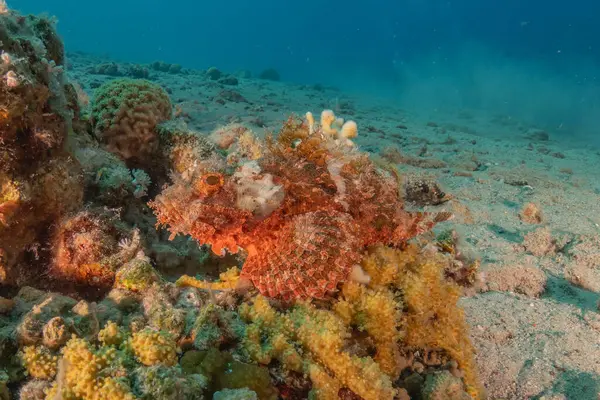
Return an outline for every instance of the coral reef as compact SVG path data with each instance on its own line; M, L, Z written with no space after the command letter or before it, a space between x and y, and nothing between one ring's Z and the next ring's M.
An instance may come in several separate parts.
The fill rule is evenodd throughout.
M87 197L94 198L96 202L113 207L129 203L133 203L147 195L152 180L144 170L127 168L124 162L115 155L102 149L86 143L85 146L77 147L74 151L74 156L82 166Z
M134 392L140 399L155 400L177 400L181 399L192 400L205 400L204 392L207 386L207 380L204 376L197 374L184 374L180 368L170 368L160 365L149 367L139 367L134 372Z
M67 88L69 84L65 82L63 67L64 51L62 43L58 37L50 20L33 16L23 17L17 15L7 14L0 17L0 39L2 55L0 62L0 99L0 142L3 146L0 151L0 172L14 171L22 173L24 168L31 171L61 151L73 118L78 116L73 114L67 107L68 97L71 93Z
M366 399L392 399L408 388L436 398L450 392L458 398L479 398L479 387L473 370L471 349L461 311L455 307L459 291L458 286L444 279L444 271L451 257L412 245L402 250L382 246L373 248L362 260L361 267L372 278L367 285L351 281L345 282L337 298L329 302L315 303L300 301L285 307L260 295L242 302L220 304L205 300L191 289L180 290L161 279L145 290L144 300L136 298L138 292L112 292L97 307L61 296L25 288L14 298L16 325L9 330L19 332L23 345L19 361L33 379L55 380L47 398L60 393L67 398L85 399L122 398L174 398L173 391L191 396L247 387L260 398L277 398L277 393L295 393L294 398L307 398L309 392L318 399L337 399L340 393L348 392ZM179 332L169 333L158 326L179 313L184 317ZM70 334L78 335L64 344L64 334L44 335L49 324L56 332L62 319ZM112 309L104 307L105 300L118 309L128 310L130 324ZM148 319L136 317L135 309L147 302L151 305L146 314ZM46 336L63 338L53 350L47 346ZM237 278L236 270L222 275L223 283ZM431 381L430 375L442 373L447 383ZM418 389L414 389L415 376L421 377ZM178 300L174 303L162 296L175 296ZM416 359L423 353L428 354L422 362Z
M159 276L149 262L149 260L142 258L135 258L122 266L116 274L114 285L115 288L120 288L136 292L144 291L150 288L152 284L160 280Z
M31 16L22 17L14 13L5 13L0 15L0 105L0 283L15 284L25 281L35 275L27 259L37 259L43 256L40 241L47 233L51 225L63 215L80 207L83 195L79 165L70 158L66 148L67 136L79 117L79 110L72 105L77 103L74 88L65 80L63 68L64 50L50 19Z
M457 303L462 287L471 284L476 266L451 234L432 242L411 240L451 217L449 213L408 212L403 194L424 204L439 204L441 191L432 183L415 185L412 192L403 191L403 179L389 162L373 160L354 145L359 126L325 109L318 124L309 112L304 119L290 116L277 135L262 139L242 124L230 123L207 135L188 129L181 120L171 121L171 102L163 88L145 80L117 79L100 86L89 110L83 110L74 87L65 80L62 68L66 56L50 20L0 11L0 232L0 324L0 398L92 400L117 399L313 399L481 398L464 317ZM205 74L215 85L236 83L213 68ZM180 73L180 66L156 63L152 70ZM95 68L103 73L120 74L113 64ZM133 66L129 73L147 77L148 70ZM167 226L170 232L155 230L155 225ZM265 78L279 79L272 70ZM90 112L89 124L80 114Z
M209 158L214 152L216 147L214 143L209 141L207 137L195 132L189 130L184 127L178 127L177 125L165 123L159 126L158 129L161 147L163 147L168 155L168 161L172 170L179 174L185 175L197 160L203 160Z
M456 362L461 372L452 371L454 376L463 377L467 392L476 399L481 393L473 365L472 353L461 311L446 304L456 304L459 288L443 279L443 271L448 260L440 255L424 253L412 246L403 251L384 247L376 248L362 261L363 269L373 277L367 286L347 281L341 291L341 295L330 311L305 303L298 303L285 313L277 312L264 297L256 297L252 305L242 304L239 309L242 317L249 322L245 343L252 358L258 362L266 364L276 359L289 370L310 374L320 398L337 398L338 391L345 387L365 399L393 398L398 392L391 384L401 378L401 373L411 362L401 353L414 349L435 349L447 354L447 358ZM374 348L373 356L358 350L367 343L358 332L365 332ZM448 362L445 368L452 369L452 363ZM465 388L459 391L466 395Z

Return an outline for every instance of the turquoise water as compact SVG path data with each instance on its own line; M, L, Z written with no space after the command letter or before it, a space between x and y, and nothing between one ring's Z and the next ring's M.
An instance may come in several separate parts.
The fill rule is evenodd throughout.
M386 97L417 108L461 107L480 108L496 113L510 113L549 126L568 127L569 135L593 137L600 123L598 118L600 101L598 86L600 55L597 43L600 28L595 25L595 16L600 13L600 3L584 0L571 2L506 0L502 1L403 1L375 0L370 2L309 0L298 3L275 1L179 1L149 0L87 2L64 0L51 2L39 0L13 0L8 4L25 12L46 12L57 16L67 49L102 54L128 62L149 62L159 60L178 63L191 68L206 68L213 65L227 71L245 69L256 71L272 67L281 73L285 81L335 85L349 91Z

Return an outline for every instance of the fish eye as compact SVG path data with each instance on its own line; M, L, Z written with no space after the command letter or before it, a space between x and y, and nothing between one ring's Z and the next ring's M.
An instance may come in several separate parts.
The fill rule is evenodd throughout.
M205 178L206 185L207 184L212 186L219 185L221 181L221 180L218 176L214 175L210 175Z

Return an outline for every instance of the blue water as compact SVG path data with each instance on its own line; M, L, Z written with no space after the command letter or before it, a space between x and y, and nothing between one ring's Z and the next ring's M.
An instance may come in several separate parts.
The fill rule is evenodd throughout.
M25 12L47 12L58 17L60 30L68 49L108 55L119 60L134 62L168 61L194 68L216 66L225 71L244 69L255 71L275 67L286 81L335 85L347 90L368 95L387 96L390 100L420 109L455 108L478 108L494 113L507 113L549 127L561 128L565 134L593 138L600 136L600 23L600 2L592 0L575 0L567 3L554 0L465 0L461 1L419 0L372 0L368 1L310 0L295 2L276 0L249 1L153 0L109 0L84 2L80 0L8 0L9 6Z

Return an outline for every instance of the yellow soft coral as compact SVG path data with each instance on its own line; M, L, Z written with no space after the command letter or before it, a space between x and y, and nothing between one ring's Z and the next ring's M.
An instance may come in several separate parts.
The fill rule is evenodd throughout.
M321 367L315 364L311 364L308 368L308 375L313 385L313 390L316 398L320 400L338 400L340 397L339 392L342 387L340 383L336 379L332 377Z
M161 364L167 366L174 366L177 362L177 354L178 350L174 339L169 333L161 331L155 331L149 328L146 328L134 334L131 340L131 347L135 355L139 362L147 366L151 366Z
M376 362L369 357L360 358L349 354L343 351L344 340L350 336L347 328L343 320L332 312L318 309L308 303L299 303L289 312L285 314L279 313L272 308L264 297L257 295L252 306L243 305L240 310L242 317L257 325L269 336L283 335L289 340L297 342L314 362L321 365L333 374L331 380L339 383L340 387L347 387L358 395L367 400L374 399L393 399L396 392L389 377L383 373ZM308 363L305 368L306 374L311 371ZM328 398L324 396L319 398Z
M349 337L349 332L341 319L332 313L324 310L319 310L308 304L303 304L294 309L289 319L296 325L298 339L303 346L308 351L329 370L333 372L335 378L358 395L367 400L372 399L393 399L396 392L389 377L382 371L377 363L369 357L360 358L349 354L343 351L344 339Z
M473 348L470 342L463 310L456 305L462 293L457 285L448 282L443 278L444 262L440 255L429 255L413 265L407 264L397 278L397 285L402 291L407 310L406 321L406 333L404 340L406 345L419 348L439 348L447 352L449 356L457 362L460 368L464 373L464 381L468 392L476 399L479 395L479 386L473 359Z
M286 329L285 323L282 325L277 313L268 303L265 298L260 297L255 300L253 307L242 305L240 312L247 319L255 322L249 325L246 330L245 347L249 354L255 361L266 365L270 363L273 358L278 360L289 370L297 372L303 372L303 361L301 355L298 353L289 339L293 333L291 329ZM278 333L273 330L267 341L263 339L263 331L267 326L272 328L277 326Z
M258 324L252 324L247 327L245 344L246 350L252 359L261 364L267 365L271 363L272 359L274 358L281 362L284 367L288 370L298 372L303 372L303 359L286 336L280 333L276 333L269 337L266 342L262 336L262 330Z
M457 362L464 375L463 379L469 393L474 398L479 398L481 392L474 366L473 349L469 339L468 330L462 309L456 305L462 292L457 285L446 280L443 274L447 261L443 256L432 251L424 252L414 244L401 251L381 246L372 249L362 263L362 267L371 278L369 286L376 288L388 287L401 291L405 311L403 315L403 334L402 341L404 345L412 348L444 350L451 358Z
M366 274L371 277L369 284L370 287L377 288L383 287L395 283L399 272L404 269L406 264L412 263L417 259L418 249L416 246L408 246L403 252L396 249L384 246L375 246L362 261L361 265Z
M365 330L374 341L378 352L374 358L378 363L383 371L394 379L399 377L401 370L401 362L398 344L400 337L399 327L401 323L401 316L395 298L389 290L373 290L354 282L346 282L342 289L343 299L334 305L334 309L345 321L347 325L354 323L361 329Z
M219 290L234 289L238 285L240 270L236 267L232 267L225 272L221 273L217 282L210 282L197 279L187 275L183 275L177 280L176 285L183 287L193 287L208 290Z
M111 346L112 345L119 345L125 340L125 335L122 329L115 323L111 321L108 321L104 328L98 333L98 340L105 345Z
M39 379L48 380L53 379L56 374L58 357L50 352L50 350L44 346L27 346L23 348L21 355L21 360L27 372L31 377Z
M63 350L63 357L60 362L61 370L53 387L48 391L46 399L62 398L64 400L134 400L135 398L126 382L120 378L125 375L126 371L122 366L122 356L115 347L104 347L97 350L86 340L74 337L67 344Z

